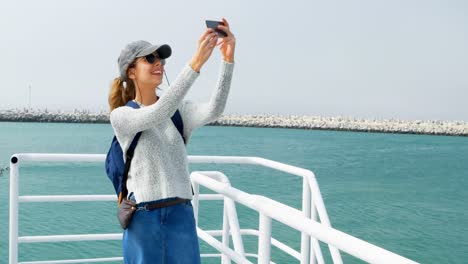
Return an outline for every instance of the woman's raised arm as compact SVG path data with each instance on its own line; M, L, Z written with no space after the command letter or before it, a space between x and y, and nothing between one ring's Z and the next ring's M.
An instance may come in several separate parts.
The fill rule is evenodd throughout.
M207 29L202 35L199 40L197 50L191 61L185 67L168 89L168 91L154 104L147 107L136 109L127 106L119 107L113 110L110 115L110 120L117 136L127 136L132 137L137 133L148 129L169 119L175 112L193 83L198 76L201 68L211 55L217 40L217 36L212 29Z

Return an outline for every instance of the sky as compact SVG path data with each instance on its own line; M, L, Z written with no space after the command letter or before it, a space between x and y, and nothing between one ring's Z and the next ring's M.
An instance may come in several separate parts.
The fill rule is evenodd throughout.
M111 80L118 76L117 58L125 45L131 41L143 39L155 44L169 44L174 52L167 61L166 70L171 82L195 53L198 39L205 30L205 19L214 20L227 19L236 38L235 70L224 114L269 114L282 115L337 116L361 118L417 120L468 120L468 1L434 0L288 1L170 1L70 0L12 1L0 0L0 87L1 109L31 107L36 109L61 110L85 109L93 111L108 111L107 99ZM184 98L200 102L208 101L215 90L221 58L220 50L216 50L203 68L199 77ZM161 89L170 89L165 81Z

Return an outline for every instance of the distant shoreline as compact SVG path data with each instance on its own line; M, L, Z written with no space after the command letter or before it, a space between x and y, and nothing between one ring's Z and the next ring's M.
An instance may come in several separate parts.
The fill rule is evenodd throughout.
M411 134L443 135L458 136L468 136L468 122L462 121L417 120L409 121L405 120L387 119L379 120L358 118L342 117L320 117L316 116L278 115L265 115L223 115L217 120L209 124L212 126L233 126L250 127L283 128L323 130L390 133ZM45 110L15 109L13 110L0 110L0 122L31 122L54 123L109 123L109 112L94 113L86 110L76 110L72 112L57 111L53 112Z

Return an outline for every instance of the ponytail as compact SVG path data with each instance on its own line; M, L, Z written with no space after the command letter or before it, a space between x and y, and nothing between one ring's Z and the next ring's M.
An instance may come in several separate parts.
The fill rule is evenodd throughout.
M135 89L134 85L132 81L128 81L127 80L126 85L125 89L123 83L119 77L113 80L111 84L111 87L108 100L110 108L110 112L111 111L118 107L126 105L129 101L134 99L136 95Z

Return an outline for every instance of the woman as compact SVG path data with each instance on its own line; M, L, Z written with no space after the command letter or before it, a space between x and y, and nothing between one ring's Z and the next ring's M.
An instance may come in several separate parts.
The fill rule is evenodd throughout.
M183 134L187 144L191 134L195 129L218 119L224 110L229 92L234 65L235 37L231 32L228 22L223 18L224 26L217 27L226 32L227 36L218 41L218 37L213 29L207 29L199 39L197 51L162 97L156 96L156 89L162 82L165 61L171 54L171 49L168 45L154 46L144 41L138 41L128 44L119 57L120 77L114 80L109 97L111 124L124 153L128 148L137 133L143 131L136 147L127 179L128 199L136 201L138 207L128 228L123 231L123 253L125 263L200 263L199 247L193 210L191 203L192 193L189 175L187 154L183 139L171 119L172 115L179 110L183 123ZM202 67L211 55L217 45L220 50L223 58L220 69L217 85L209 103L197 103L183 99L191 86L199 75ZM175 200L183 202L156 209L148 210L145 205L165 204ZM141 106L137 109L124 105L132 99Z

